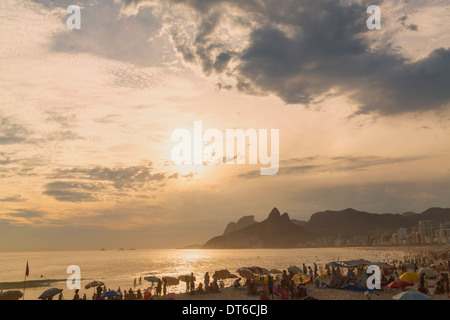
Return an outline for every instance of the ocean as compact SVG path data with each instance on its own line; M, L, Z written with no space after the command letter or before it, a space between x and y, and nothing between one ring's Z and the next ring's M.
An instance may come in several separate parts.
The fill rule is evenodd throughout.
M303 248L301 249L158 249L136 250L76 251L54 252L28 252L0 253L0 289L4 291L11 290L19 290L23 292L25 271L27 262L29 266L29 275L26 282L25 300L35 300L47 289L56 287L63 290L64 299L72 299L75 291L68 288L66 282L70 274L66 273L68 265L79 265L81 272L81 283L80 296L86 293L88 299L92 298L95 289L84 289L85 285L94 280L99 280L105 283L108 289L115 290L142 289L149 288L152 284L143 279L147 275L176 277L193 272L197 279L196 284L203 281L203 275L208 271L211 277L215 270L228 269L232 274L240 267L260 266L269 270L275 268L282 270L292 265L300 266L304 263L308 266L314 263L323 264L333 261L356 259L366 259L371 261L402 260L407 253L400 248ZM185 283L181 281L179 286L169 287L168 292L185 292ZM137 277L137 285L134 287L134 281ZM139 285L139 277L143 278Z

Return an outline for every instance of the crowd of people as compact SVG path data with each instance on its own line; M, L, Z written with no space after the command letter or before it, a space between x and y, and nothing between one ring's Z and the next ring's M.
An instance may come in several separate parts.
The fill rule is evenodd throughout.
M309 288L321 288L325 286L335 288L340 288L346 285L351 285L357 288L365 289L369 275L365 271L366 265L361 265L353 267L335 263L320 265L314 263L308 267L304 262L301 268L284 270L279 275L269 274L246 278L238 277L231 286L236 289L245 291L248 296L259 296L261 300L273 299L275 295L283 299L297 300L302 299L314 299ZM417 290L421 293L438 295L445 294L450 298L449 278L450 270L450 257L449 253L428 252L427 254L419 254L412 256L404 257L404 261L392 260L385 260L390 266L381 268L381 290L388 290L388 285L393 282L399 280L401 275L409 271L415 272L422 268L433 266L433 270L436 270L436 280L432 286L428 285L428 281L425 272L421 274ZM92 295L93 300L111 299L118 300L129 300L142 299L149 300L166 298L168 285L167 279L158 280L157 284L143 291L139 289L135 291L131 288L122 292L120 286L116 291L118 296L101 297L107 291L106 286L98 286ZM183 278L186 283L186 293L194 295L200 294L219 293L226 286L221 278L215 273L210 276L209 272L205 272L203 279L196 284L196 278L193 273ZM307 281L294 281L294 276L299 273L305 274ZM73 300L87 300L86 294L81 298L77 289ZM138 284L138 279L134 279L134 286ZM143 278L139 278L140 285ZM439 264L434 261L441 261Z

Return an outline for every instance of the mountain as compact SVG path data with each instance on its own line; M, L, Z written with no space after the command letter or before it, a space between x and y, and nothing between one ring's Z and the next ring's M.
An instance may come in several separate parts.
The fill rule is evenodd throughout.
M388 213L382 214L369 213L360 211L350 208L339 211L331 211L329 210L313 214L308 222L306 223L305 228L316 234L323 236L335 236L340 235L343 237L350 237L358 235L366 235L375 229L386 230L391 230L403 227L409 230L414 226L418 226L418 221L423 220L431 220L435 223L450 221L450 208L446 209L440 208L431 208L419 214L410 213L404 214L392 214Z
M296 247L305 242L316 238L316 235L302 227L293 223L290 219L288 213L281 214L277 208L273 208L267 219L261 222L256 222L241 229L212 238L204 244L203 248L289 248Z
M254 216L252 215L248 215L250 216L245 216L241 218L236 222L238 223L232 222L230 222L225 229L223 234L226 234L237 231L239 230L255 223L257 223L258 222L254 220Z
M291 222L295 224L305 228L307 225L307 221L298 220L294 219L291 219Z

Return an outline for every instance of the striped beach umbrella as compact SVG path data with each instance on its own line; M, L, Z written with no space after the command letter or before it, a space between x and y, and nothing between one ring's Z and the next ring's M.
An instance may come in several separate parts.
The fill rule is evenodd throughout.
M297 274L293 276L291 280L294 281L295 284L301 284L309 282L311 280L311 276L310 276L306 274L300 273L302 274Z

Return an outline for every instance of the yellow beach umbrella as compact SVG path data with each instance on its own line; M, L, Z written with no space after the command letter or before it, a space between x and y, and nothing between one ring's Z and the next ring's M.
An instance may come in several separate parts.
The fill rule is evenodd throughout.
M399 278L400 280L410 282L415 282L420 280L420 275L416 273L412 272L405 272L407 273L403 273Z

